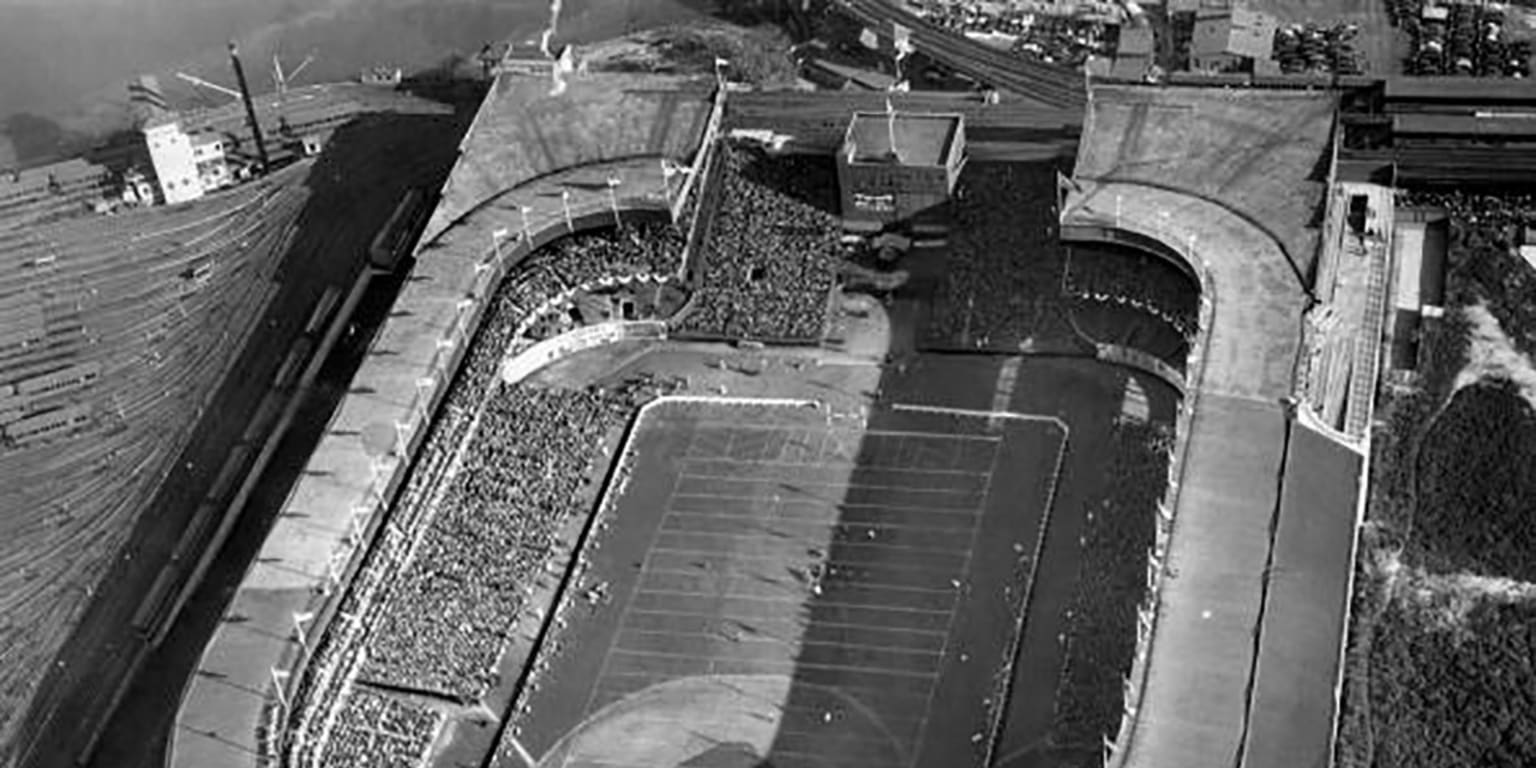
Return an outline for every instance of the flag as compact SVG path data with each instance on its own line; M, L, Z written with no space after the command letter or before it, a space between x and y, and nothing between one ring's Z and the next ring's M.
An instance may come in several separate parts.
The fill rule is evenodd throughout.
M893 22L893 42L896 53L897 61L900 61L916 51L911 40L911 29L899 23Z
M906 80L897 80L892 83L888 90L892 92L900 92L904 93L910 91L910 83Z
M877 50L879 46L877 34L873 30L866 27L862 29L859 38L859 42L865 47L871 50Z

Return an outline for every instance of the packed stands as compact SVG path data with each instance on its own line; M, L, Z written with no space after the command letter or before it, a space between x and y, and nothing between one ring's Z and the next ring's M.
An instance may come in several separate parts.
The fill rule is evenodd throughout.
M695 297L680 325L682 331L700 335L792 343L813 343L821 340L831 304L840 252L836 170L831 158L790 155L775 157L751 148L727 145L716 160L724 163L714 208L707 212L707 233L693 266Z
M368 688L359 687L351 691L336 720L323 763L338 768L416 768L421 765L443 719L441 713L412 702L385 695Z
M1051 325L1060 296L1063 264L1062 249L1055 239L1053 209L1057 169L1052 163L971 163L963 173L955 192L948 260L934 308L924 332L926 343L939 347L1017 351L1021 345L1045 332Z
M287 731L290 765L347 766L365 737L358 728L341 728L356 705L369 683L469 704L481 700L498 681L496 667L530 586L544 569L562 522L581 509L598 486L599 447L653 389L645 381L605 391L546 390L500 383L499 365L532 307L570 283L638 270L676 270L680 262L682 237L667 225L633 227L605 234L579 234L556 241L519 263L499 286L380 535L342 601L340 616L320 643ZM437 721L417 718L413 730L389 745L407 755L422 737L429 741Z
M1116 423L1111 440L1108 495L1094 510L1087 513L1076 592L1067 613L1065 661L1057 683L1055 732L1060 743L1089 746L1095 759L1104 738L1114 739L1123 711L1123 682L1130 672L1138 638L1138 609L1146 601L1148 584L1148 556L1154 545L1157 509L1164 496L1174 444L1172 430L1161 424L1123 420Z

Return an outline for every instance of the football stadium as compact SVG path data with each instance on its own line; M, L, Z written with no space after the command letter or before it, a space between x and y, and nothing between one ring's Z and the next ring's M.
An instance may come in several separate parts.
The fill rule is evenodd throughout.
M1369 684L1386 679L1370 652L1371 626L1403 620L1371 568L1373 461L1408 448L1377 445L1381 383L1404 387L1432 361L1443 292L1436 215L1471 217L1460 198L1398 189L1443 178L1503 184L1502 143L1443 149L1487 126L1456 121L1459 110L1536 103L1526 95L1340 74L1181 74L1166 81L1063 65L979 42L969 23L876 0L829 4L869 55L923 65L975 88L756 88L725 58L697 68L636 68L573 45L532 55L508 45L458 108L386 84L322 85L223 109L147 120L146 141L168 125L250 170L179 203L80 214L103 173L78 164L0 184L2 267L17 276L0 291L0 501L26 513L4 516L0 576L0 764L454 768L855 767L1275 768L1376 765Z

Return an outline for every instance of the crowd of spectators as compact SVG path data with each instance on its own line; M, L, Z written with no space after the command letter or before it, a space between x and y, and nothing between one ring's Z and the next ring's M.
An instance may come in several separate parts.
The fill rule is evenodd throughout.
M443 718L439 712L406 700L359 687L352 690L343 704L326 748L323 764L331 768L416 768L421 765Z
M433 691L468 703L479 699L496 683L496 665L511 625L553 548L560 525L583 508L583 490L597 482L595 462L605 435L622 424L632 405L599 392L503 387L491 399L466 450L463 464L451 479L409 563L396 573L380 605L381 624L370 638L362 679L412 689Z
M524 262L510 279L513 284L512 302L525 314L518 328L518 335L537 327L558 331L568 326L568 322L540 323L540 316L564 312L563 306L546 306L551 300L573 298L582 291L608 282L633 278L672 279L680 273L685 245L684 232L668 221L641 221L624 224L613 231L576 234L554 242L536 252Z
M346 590L335 619L316 644L284 735L289 764L297 766L414 765L419 761L418 739L430 739L436 723L387 706L372 720L367 713L377 709L355 680L365 679L472 703L496 683L494 668L529 586L544 566L559 522L579 507L579 491L593 484L599 444L639 403L674 385L640 379L606 391L543 390L500 383L499 365L529 312L564 286L630 272L678 270L682 237L668 225L638 225L615 233L570 237L547 246L513 268L494 293L462 362L422 442L409 475L356 576ZM384 737L357 723L388 722Z
M1084 245L1075 245L1070 250L1063 282L1065 294L1075 300L1074 318L1098 341L1118 343L1150 353L1181 370L1199 329L1198 288L1192 279L1172 265L1134 249Z
M1064 250L1057 241L1054 207L1056 167L1048 163L972 163L963 172L953 199L949 254L943 281L925 331L926 342L936 346L967 349L1000 349L1014 351L1044 327L1047 317L1059 303Z
M679 328L684 331L708 336L811 344L821 339L827 322L840 259L840 228L835 167L830 157L772 156L757 150L728 144L721 147L719 161L726 163L714 211L701 210L701 214L710 216L706 235L694 267L696 295Z
M917 13L933 24L964 34L988 38L1007 45L1012 53L1025 59L1077 68L1091 55L1111 58L1115 55L1117 27L1095 20L1032 13L1021 8L1004 4L937 0L925 0L915 4Z
M1131 671L1137 640L1137 611L1147 595L1147 557L1155 542L1157 507L1165 493L1174 440L1172 428L1162 424L1121 419L1111 437L1108 495L1086 514L1076 591L1067 613L1065 660L1058 680L1053 742L1063 745L1088 745L1096 767L1103 738L1116 734L1125 705L1123 682Z

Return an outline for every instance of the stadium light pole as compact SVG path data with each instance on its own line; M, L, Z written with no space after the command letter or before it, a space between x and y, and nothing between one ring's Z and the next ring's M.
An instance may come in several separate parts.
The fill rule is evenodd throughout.
M493 256L498 266L502 263L502 253L500 247L500 241L509 235L509 231L506 227L494 229L491 233L491 239Z
M273 667L270 668L272 685L277 696L277 701L285 713L289 711L290 705L285 686L285 681L290 677L290 671Z
M618 227L622 225L619 208L617 203L616 190L618 186L622 183L621 179L615 176L611 176L606 179L610 204L615 220L615 226Z

